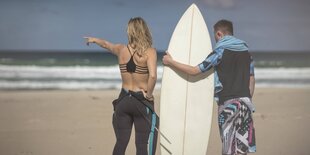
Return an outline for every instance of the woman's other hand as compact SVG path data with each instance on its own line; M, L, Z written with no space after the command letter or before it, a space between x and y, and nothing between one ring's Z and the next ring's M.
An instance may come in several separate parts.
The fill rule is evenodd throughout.
M144 98L148 100L149 101L154 101L154 99L153 95L149 96L148 96L146 91L142 89L141 90L144 96Z

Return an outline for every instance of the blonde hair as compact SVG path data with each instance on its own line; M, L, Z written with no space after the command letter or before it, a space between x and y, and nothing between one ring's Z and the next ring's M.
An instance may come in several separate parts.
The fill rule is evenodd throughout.
M136 51L139 56L142 56L145 52L146 50L152 46L152 37L149 29L145 21L140 17L134 17L136 18L131 18L128 23L127 31L128 37L128 41L132 48Z

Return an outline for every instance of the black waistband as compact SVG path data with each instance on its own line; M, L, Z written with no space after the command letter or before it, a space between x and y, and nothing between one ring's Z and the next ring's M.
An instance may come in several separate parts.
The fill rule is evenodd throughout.
M131 96L135 98L150 109L152 112L156 112L154 110L154 104L153 100L152 102L147 100L144 96L142 91L137 91L137 92L129 90L127 90L123 88L122 88L118 98L117 100L119 101L123 99L126 96Z
M120 94L119 93L119 98L123 98L125 96L133 96L142 100L145 99L142 91L136 91L138 92L135 91L127 90L123 88L122 87Z

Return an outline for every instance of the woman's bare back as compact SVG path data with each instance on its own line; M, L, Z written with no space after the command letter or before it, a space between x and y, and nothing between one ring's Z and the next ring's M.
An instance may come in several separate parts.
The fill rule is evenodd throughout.
M136 53L134 51L130 46L127 46L123 45L118 56L118 63L121 64L127 64L133 55L133 62L134 62L136 66L142 67L148 70L145 72L143 74L135 72L131 73L126 71L121 71L122 84L122 88L129 90L136 91L141 91L141 89L145 91L147 90L147 88L149 76L148 68L149 68L147 61L148 61L148 55L150 52L154 52L154 49L152 48L147 49L144 55L139 55Z

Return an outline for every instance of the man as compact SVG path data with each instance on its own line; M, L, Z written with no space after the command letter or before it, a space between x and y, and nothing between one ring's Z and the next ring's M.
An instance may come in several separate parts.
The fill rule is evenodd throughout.
M216 45L213 52L209 54L207 58L201 63L196 66L190 66L174 60L168 52L163 58L163 64L191 75L196 75L208 71L213 67L215 71L214 73L215 79L215 98L218 103L218 121L222 143L222 155L243 155L252 152L256 152L255 134L253 125L252 112L254 112L254 107L251 101L254 91L255 82L254 75L254 67L252 58L248 50L247 44L243 41L238 39L233 36L233 25L231 21L225 20L219 20L214 26L214 34L216 42Z

